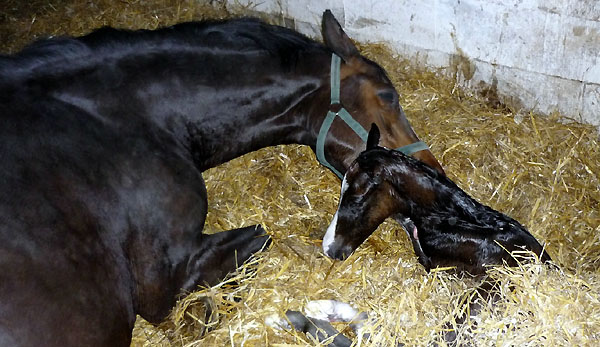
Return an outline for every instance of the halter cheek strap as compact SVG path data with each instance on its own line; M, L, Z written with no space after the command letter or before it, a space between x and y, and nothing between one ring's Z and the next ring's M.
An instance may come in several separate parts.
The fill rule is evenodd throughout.
M324 149L326 137L335 118L338 116L360 137L363 142L367 142L368 133L361 124L356 121L344 107L340 104L340 72L341 58L335 54L332 54L330 75L331 93L331 99L330 108L322 124L317 138L316 149L316 154L317 158L321 164L327 167L341 179L343 175L329 163L325 157ZM407 155L411 155L419 151L430 149L424 142L419 141L414 143L394 149ZM336 107L339 111L333 111Z

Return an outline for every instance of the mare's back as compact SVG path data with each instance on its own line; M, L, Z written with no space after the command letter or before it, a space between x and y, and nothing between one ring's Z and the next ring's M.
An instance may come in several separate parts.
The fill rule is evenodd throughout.
M233 55L238 56L246 54L246 58L258 55L269 55L288 65L293 65L297 58L297 53L304 50L323 49L323 45L287 28L270 25L256 19L248 18L231 20L183 23L156 30L123 30L105 27L81 37L59 37L40 40L26 47L21 51L12 55L0 56L0 89L13 89L25 80L51 76L57 78L64 74L105 62L110 58L128 55L135 55L163 51L181 51L189 50L209 54L222 59ZM228 64L227 60L217 60L222 64Z

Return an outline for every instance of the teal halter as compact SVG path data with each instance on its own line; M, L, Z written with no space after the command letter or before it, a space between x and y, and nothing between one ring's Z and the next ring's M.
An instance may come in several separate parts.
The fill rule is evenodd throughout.
M341 179L344 176L330 164L325 157L324 149L325 139L336 116L338 116L361 138L363 142L367 142L368 133L361 124L356 121L344 107L340 104L340 72L341 58L335 54L332 54L330 78L331 88L331 99L330 108L325 119L322 124L317 138L316 149L316 156L320 163L327 167ZM394 149L407 155L411 155L422 150L428 150L429 148L424 142L420 141ZM340 108L336 111L331 109Z

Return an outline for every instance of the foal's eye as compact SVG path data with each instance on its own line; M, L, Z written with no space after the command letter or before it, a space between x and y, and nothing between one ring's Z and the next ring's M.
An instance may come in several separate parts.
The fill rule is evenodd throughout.
M395 93L391 91L382 91L377 94L377 95L383 102L387 104L391 104L395 103Z

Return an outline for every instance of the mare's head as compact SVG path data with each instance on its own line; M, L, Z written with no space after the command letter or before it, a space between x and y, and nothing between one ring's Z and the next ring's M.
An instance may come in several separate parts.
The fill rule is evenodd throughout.
M336 89L333 85L323 91L321 97L327 100L319 100L319 107L332 101L329 110L336 114L341 108L347 110L350 116L360 124L362 135L357 135L340 117L336 117L329 131L322 129L323 137L327 135L324 150L324 155L334 169L343 174L364 147L367 133L364 129L374 123L381 129L382 135L381 144L389 148L397 148L419 143L419 139L413 130L399 104L399 95L384 70L376 63L362 56L354 44L342 29L340 25L328 9L323 15L322 32L325 46L342 59L338 78L330 83L339 83L339 103L330 93L330 89ZM410 151L413 156L443 174L442 166L423 143L423 147L416 148L414 153ZM322 118L318 119L317 129L321 126ZM318 111L320 115L325 116L325 112ZM317 153L320 146L317 142Z
M339 206L323 240L323 249L328 256L338 259L347 258L388 217L392 216L400 222L408 233L420 262L427 268L453 266L460 270L476 274L485 272L485 265L501 264L505 261L510 265L516 265L516 261L508 252L523 250L533 251L543 262L551 259L534 237L515 220L474 200L446 177L427 166L401 153L378 146L379 134L377 126L373 125L367 143L367 149L352 163L343 179Z

